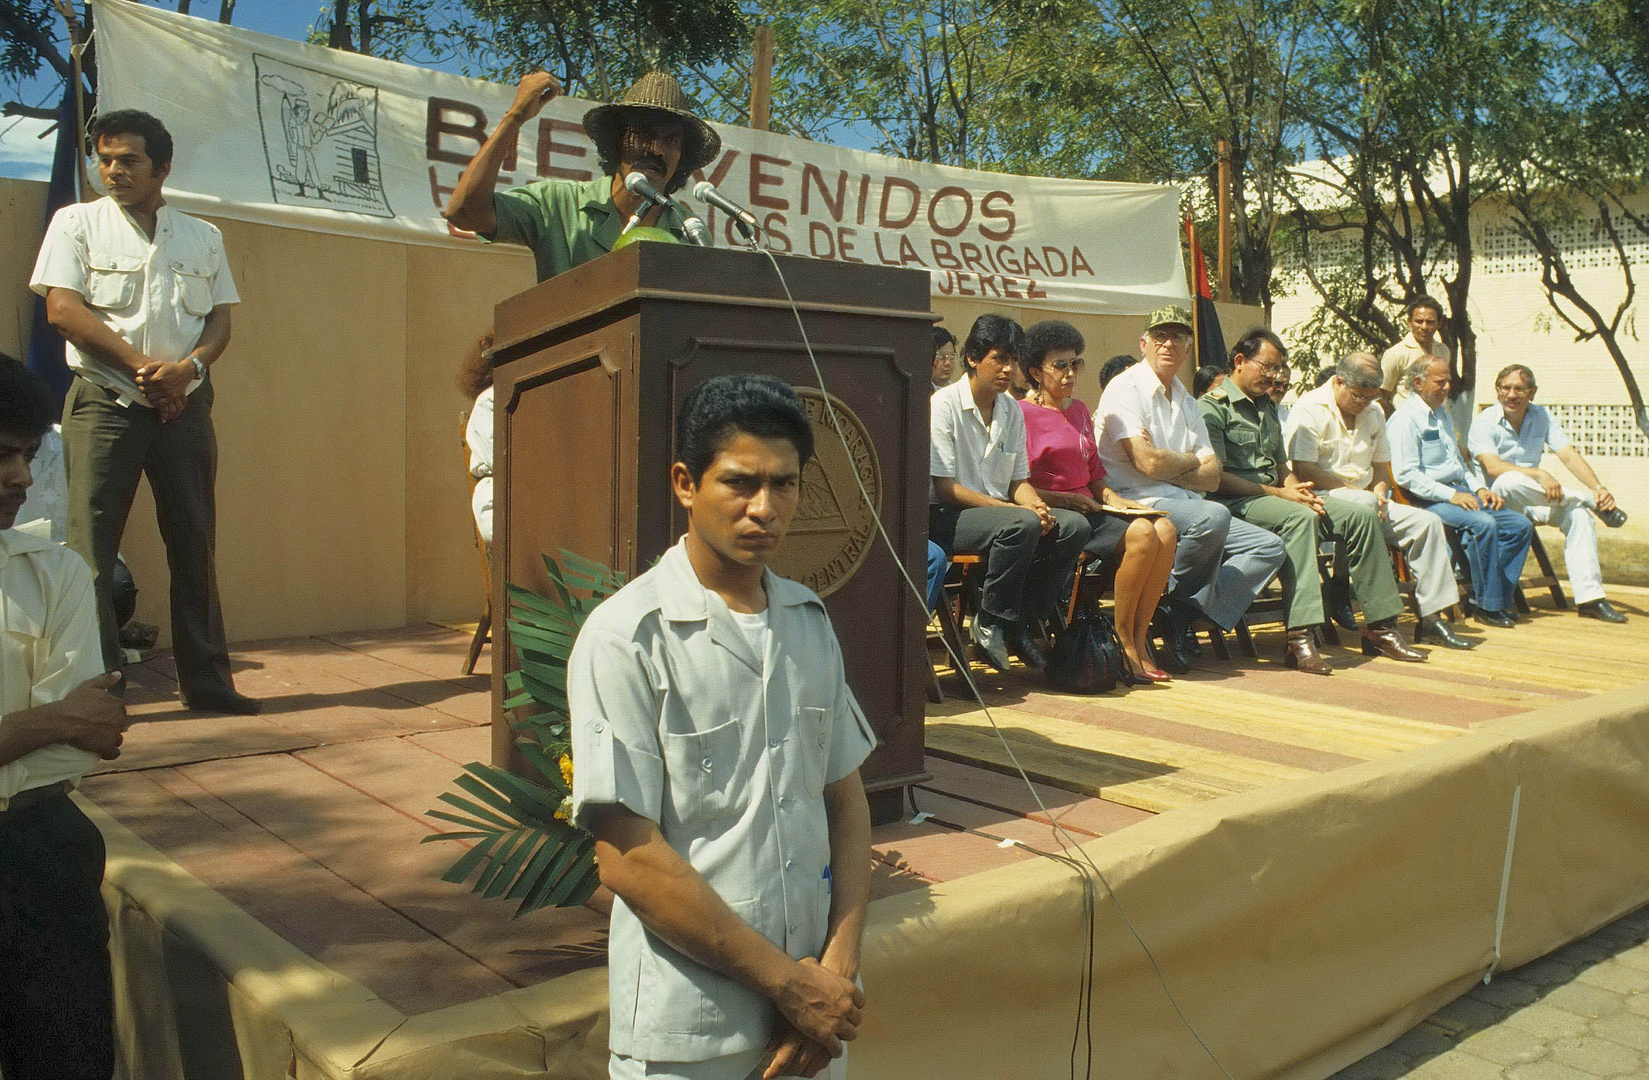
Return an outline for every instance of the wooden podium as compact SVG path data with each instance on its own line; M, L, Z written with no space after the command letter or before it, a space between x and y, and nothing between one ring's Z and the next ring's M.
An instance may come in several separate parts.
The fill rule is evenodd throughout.
M771 261L758 253L643 242L612 252L503 301L495 310L495 427L493 761L519 768L503 708L503 672L516 664L504 618L506 582L547 591L541 555L566 549L634 576L651 565L686 529L685 517L669 489L675 409L693 385L723 373L770 373L798 388L815 426L816 459L804 469L801 504L773 568L823 595L844 653L848 680L881 742L862 770L877 822L899 817L905 787L925 778L923 726L927 666L925 605L905 587L854 478L869 491L900 557L919 586L924 582L928 491L928 407L932 320L928 275L918 270L779 256L842 428L833 430L791 308Z

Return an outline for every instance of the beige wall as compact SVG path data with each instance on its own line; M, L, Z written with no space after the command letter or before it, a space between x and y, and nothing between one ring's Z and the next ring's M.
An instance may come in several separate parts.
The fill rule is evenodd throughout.
M20 359L25 357L32 322L33 296L27 286L44 226L43 220L48 188L46 184L0 178L0 253L0 299L0 351Z
M243 302L235 309L233 342L213 373L218 441L218 571L230 640L397 626L430 619L475 618L483 601L480 566L474 549L458 417L467 404L453 382L458 359L480 331L490 325L492 304L532 283L532 259L520 251L434 249L214 219L222 231ZM26 342L26 281L43 227L44 184L0 179L0 231L8 239L0 267L7 305L0 323L0 349ZM146 485L139 493L123 548L140 588L139 618L167 628L167 569Z

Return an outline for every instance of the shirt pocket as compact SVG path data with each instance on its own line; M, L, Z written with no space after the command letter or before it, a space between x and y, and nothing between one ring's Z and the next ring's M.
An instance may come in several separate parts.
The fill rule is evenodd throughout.
M832 738L832 728L829 710L822 708L803 706L797 708L797 736L805 767L805 775L811 790L822 791L828 771Z
M144 261L128 256L93 254L88 260L86 300L89 306L106 310L122 310L135 304L141 284Z
M173 263L172 268L175 279L175 298L178 305L190 315L201 317L209 315L213 307L211 281L210 276L194 267Z
M1451 454L1449 445L1440 432L1433 430L1423 432L1421 439L1421 464L1429 469L1449 463Z
M743 730L737 718L705 731L688 733L664 732L662 741L669 789L667 813L683 826L691 827L715 820L734 806L737 798L735 779L738 773Z
M1016 455L1006 449L1000 447L986 451L981 465L981 474L989 490L981 493L1006 499L1012 481Z

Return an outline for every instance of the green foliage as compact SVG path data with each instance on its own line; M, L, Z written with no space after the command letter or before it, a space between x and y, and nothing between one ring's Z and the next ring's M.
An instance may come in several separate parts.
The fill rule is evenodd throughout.
M518 900L516 917L547 906L580 906L599 884L590 835L566 821L572 794L560 762L570 753L569 710L566 692L566 664L578 632L591 611L624 584L622 576L602 565L563 551L561 563L543 556L552 594L543 597L512 583L507 586L512 611L507 625L518 656L519 669L506 673L506 710L510 711L520 753L535 776L526 778L486 764L470 763L439 800L453 809L431 809L428 816L459 826L458 830L431 835L422 841L474 841L443 875L443 880L460 885L474 876L470 890L483 897Z
M457 58L467 74L508 82L540 67L557 76L567 93L602 101L615 100L644 72L661 67L686 72L733 61L745 47L749 32L736 0L511 0L450 0L432 5L425 0L379 0L378 9L386 18L373 49L377 55L427 64Z
M35 75L42 67L49 65L61 76L67 77L70 70L64 51L59 48L56 38L62 31L62 23L49 0L10 0L0 4L0 80L10 85L20 86Z

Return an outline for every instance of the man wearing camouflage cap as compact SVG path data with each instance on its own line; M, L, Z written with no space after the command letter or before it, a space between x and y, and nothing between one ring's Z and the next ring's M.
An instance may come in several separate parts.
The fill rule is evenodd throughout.
M510 109L460 178L442 215L455 227L473 231L485 241L522 244L534 251L538 281L544 280L611 250L633 214L645 208L639 224L659 227L685 239L681 217L675 210L647 206L624 186L624 177L638 171L658 190L668 195L682 188L695 171L707 166L720 153L720 138L708 124L691 113L678 81L665 72L649 72L631 86L619 103L596 106L584 114L583 125L596 147L603 174L588 181L545 179L501 192L495 190L500 168L515 145L518 134L561 90L556 78L540 70L522 77Z
M1144 360L1116 376L1106 388L1095 411L1095 437L1110 486L1120 494L1163 510L1178 530L1179 540L1166 600L1175 625L1157 661L1170 671L1185 672L1191 619L1199 614L1231 630L1282 563L1286 553L1282 541L1270 532L1234 518L1224 505L1202 497L1218 488L1222 470L1197 405L1177 376L1191 354L1191 315L1178 304L1152 311L1139 344Z

